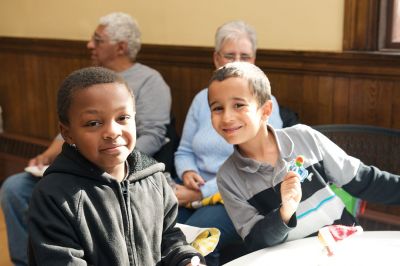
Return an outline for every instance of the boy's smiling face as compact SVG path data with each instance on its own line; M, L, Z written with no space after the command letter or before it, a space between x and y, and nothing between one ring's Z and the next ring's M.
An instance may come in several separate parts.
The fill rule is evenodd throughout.
M72 101L68 111L69 125L61 125L61 130L66 141L70 144L75 144L82 155L108 173L116 177L121 177L124 173L124 164L126 159L133 149L136 143L136 132L134 103L131 95L124 84L116 83L108 83L104 84L97 84L84 89L80 89L75 91L72 96Z
M250 89L247 80L239 77L231 77L221 81L213 81L210 85L208 91L208 97L211 110L211 117L213 126L220 135L230 144L241 144L246 142L255 138L258 133L261 126L265 127L268 116L272 110L270 100L260 109L256 99L256 98ZM269 107L269 111L265 109Z

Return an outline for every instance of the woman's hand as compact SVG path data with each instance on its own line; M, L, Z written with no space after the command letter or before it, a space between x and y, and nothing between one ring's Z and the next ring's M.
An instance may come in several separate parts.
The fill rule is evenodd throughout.
M29 160L28 165L29 166L36 166L40 169L44 168L43 167L43 166L51 164L53 161L61 151L64 140L56 138L44 152Z
M292 216L296 211L300 202L302 195L301 185L299 177L295 172L290 171L284 178L281 184L281 196L282 204L280 209L280 213L283 221L287 224Z
M36 166L40 169L42 169L44 165L46 165L50 164L53 159L49 157L44 153L42 153L33 158L29 160L28 165L29 166Z
M192 201L197 201L202 199L202 195L200 191L196 190L190 189L185 186L177 184L175 188L175 194L178 200L180 206L185 206L189 203L194 202Z
M205 181L204 180L199 174L194 171L185 171L182 177L183 183L185 186L186 187L190 189L200 191L200 186L204 185Z

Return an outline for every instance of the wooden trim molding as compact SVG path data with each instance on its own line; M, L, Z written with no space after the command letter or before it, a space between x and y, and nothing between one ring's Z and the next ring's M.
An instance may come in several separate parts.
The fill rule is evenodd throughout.
M343 39L343 51L374 51L378 50L378 33L380 0L345 0L344 24Z
M274 50L260 49L257 55L256 64L266 72L273 86L273 93L280 105L286 106L298 113L302 122L310 125L344 123L377 125L383 127L400 128L400 122L397 118L397 114L400 110L400 54L393 54L374 52L331 52ZM85 41L0 37L0 105L3 110L4 130L11 134L25 135L50 141L58 132L55 98L59 84L72 71L91 64ZM177 132L181 132L188 108L197 92L206 87L214 67L212 60L213 47L179 46L144 44L137 60L159 71L171 88L173 102L172 107L176 120Z
M302 74L308 74L312 73L357 76L378 76L384 78L398 78L400 75L400 54L396 53L360 52L325 52L274 50L262 49L257 51L257 57L256 64L265 70L276 72L286 72ZM151 65L168 66L172 65L176 66L195 67L209 70L214 68L212 60L213 48L209 47L183 46L161 45L144 44L138 57L138 61ZM86 42L80 41L2 37L0 37L0 53L18 53L42 55L73 56L84 60L88 60L89 54L86 48Z
M66 56L89 58L90 54L86 48L86 42L82 41L66 40L51 39L35 38L27 38L5 37L0 37L0 49L1 53L22 53L26 54L47 55Z
M389 224L395 226L400 226L400 216L398 215L390 214L374 210L366 209L364 213L365 214L360 215L359 218L364 219L366 219L376 221L382 223Z
M274 50L262 49L257 52L256 64L261 68L267 71L303 74L316 74L339 75L367 77L376 76L384 78L398 78L400 74L400 54L377 53L341 52L321 52ZM208 69L213 68L212 55L214 49L205 47L189 47L162 45L144 45L138 57L139 61L152 65L170 65L191 66Z
M276 72L280 71L303 74L316 74L361 77L368 77L393 78L397 79L400 72L400 54L367 53L349 52L328 52L286 51L260 50L258 53L256 62L261 68Z

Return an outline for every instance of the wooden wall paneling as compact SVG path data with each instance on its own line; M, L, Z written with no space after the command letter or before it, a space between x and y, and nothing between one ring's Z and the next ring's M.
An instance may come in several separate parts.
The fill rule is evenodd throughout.
M272 90L272 94L276 97L279 105L284 106L298 113L301 121L303 117L302 101L300 100L302 96L302 83L303 77L299 75L288 75L287 73L283 73L269 72L268 70L264 70L269 78L271 85Z
M390 121L392 116L391 111L392 93L391 82L366 79L352 79L350 83L350 103L351 105L349 111L349 123L376 125L384 127L391 127Z
M301 118L302 123L310 125L318 124L319 115L319 91L318 87L319 81L319 77L315 75L303 75L303 94L301 95L302 103L302 110L300 120Z
M42 139L52 139L58 132L56 112L56 92L61 81L71 72L81 67L90 65L89 57L83 42L33 39L15 38L7 38L1 37L0 64L1 95L5 95L5 98L1 97L0 103L3 109L4 128L6 132L18 134L23 134Z
M351 50L364 51L373 51L378 49L378 28L379 14L380 0L345 0L345 4L343 42L343 50L347 51Z
M334 78L331 76L320 76L318 79L317 90L317 94L318 98L317 99L318 109L317 113L318 117L318 124L327 124L332 123L333 119L333 106L334 86L333 88L334 82Z
M26 102L30 95L26 88L30 86L24 82L24 72L26 60L21 56L19 56L14 53L5 54L1 59L1 75L4 76L0 79L5 82L5 92L1 94L1 98L6 95L5 101L1 103L3 110L4 129L7 131L9 129L18 129L19 131L24 130L24 128L29 122L28 120L25 125L20 117L24 114L26 114L25 118L27 118L31 111L26 103Z
M384 54L339 53L259 50L256 62L267 74L271 82L273 95L277 98L279 103L297 112L302 122L312 125L326 123L362 123L400 128L400 123L395 118L399 110L400 70L400 56ZM81 67L90 65L89 55L84 41L71 41L10 38L0 37L0 103L3 107L4 123L7 132L50 140L57 132L57 120L55 111L55 94L61 80L72 71ZM212 61L213 48L203 47L190 47L159 45L144 45L139 55L139 62L146 64L160 71L171 88L173 100L173 111L175 115L178 132L181 132L188 108L195 94L206 86L214 68ZM376 94L375 101L369 102Z
M346 77L345 78L341 77L336 77L334 80L333 108L332 111L333 114L332 123L337 124L344 124L348 123L349 119L349 110L350 106L349 97L349 89L350 79Z
M393 86L392 105L391 127L396 128L400 128L400 85L400 81L396 82L393 82Z
M392 127L391 120L392 122L392 116L396 114L392 112L393 90L393 82L386 80L379 80L376 82L377 96L376 102L377 104L376 109L374 113L374 117L376 121L380 121L381 125L388 128Z

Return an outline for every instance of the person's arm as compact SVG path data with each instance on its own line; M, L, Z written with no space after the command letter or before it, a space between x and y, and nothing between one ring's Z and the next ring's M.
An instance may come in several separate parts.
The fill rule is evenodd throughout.
M272 105L272 112L270 117L268 123L274 127L272 128L279 129L283 127L283 123L282 119L280 115L279 109L279 105L276 99L273 95L271 95Z
M221 169L217 176L218 187L224 202L225 207L234 225L236 230L245 242L247 248L252 251L271 246L284 242L288 235L289 231L296 227L297 221L294 214L290 219L287 224L282 219L279 206L272 211L266 214L260 214L255 207L251 205L246 197L237 186L241 186L245 187L246 185L233 176L222 169ZM232 168L232 165L226 166L224 164L223 168Z
M185 206L190 203L192 202L201 200L203 198L201 192L198 190L190 189L183 185L178 185L178 183L175 187L175 194L178 200L180 206Z
M52 142L48 148L42 153L31 159L28 163L29 166L37 166L40 168L44 166L44 165L48 165L52 163L53 161L61 151L64 140L58 136L52 141Z
M400 176L389 173L390 172L383 171L373 166L368 166L361 163L359 168L354 178L347 184L343 186L343 189L352 195L371 202L386 204L400 204Z
M353 196L369 201L386 204L400 204L400 176L398 175L383 171L373 166L368 166L364 164L358 159L350 156L332 141L322 134L317 131L313 130L314 137L323 157L325 172L328 176L329 181L342 188Z
M302 196L302 192L300 182L299 176L294 172L290 171L284 178L282 182L280 187L281 197L281 201L282 203L280 208L280 212L281 218L285 223L285 224L289 224L290 220L295 213L299 205Z
M198 113L197 109L199 104L200 98L200 94L196 95L191 104L187 113L182 133L179 145L174 157L176 171L179 179L183 180L183 176L185 172L190 171L197 173L199 172L196 162L196 156L193 150L192 143L195 135L199 128L199 123L202 122L198 120Z
M136 129L137 133L136 148L142 152L150 156L154 155L165 143L166 129L166 125L170 123L171 105L171 96L170 89L161 76L158 73L149 77L144 84L144 87L140 89L139 95L135 95L136 99Z
M178 210L178 204L175 196L173 192L170 188L165 178L161 179L164 202L164 229L162 239L161 249L163 261L163 265L181 265L179 266L189 265L191 260L194 256L198 256L204 264L204 260L203 256L191 246L187 242L185 236L180 228L176 227L176 221Z

